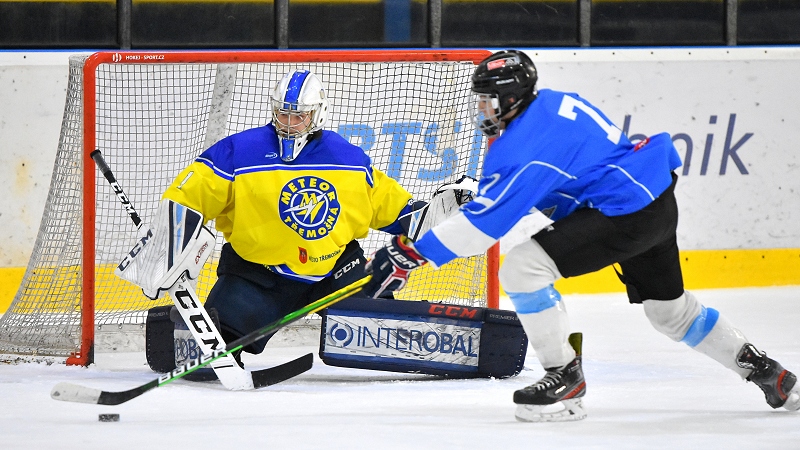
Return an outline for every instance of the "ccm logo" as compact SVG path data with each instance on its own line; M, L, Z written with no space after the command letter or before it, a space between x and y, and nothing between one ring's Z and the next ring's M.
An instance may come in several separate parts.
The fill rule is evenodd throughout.
M147 234L142 237L136 244L132 250L125 256L118 266L118 271L124 271L129 265L132 261L147 244L149 241L149 239L153 237L152 230L148 229Z
M469 318L474 318L478 310L464 307L457 306L435 305L431 305L429 308L429 313L433 315L441 315L450 317Z

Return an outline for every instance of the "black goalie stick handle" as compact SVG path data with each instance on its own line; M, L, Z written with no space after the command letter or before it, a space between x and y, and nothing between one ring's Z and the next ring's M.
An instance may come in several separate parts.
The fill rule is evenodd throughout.
M113 174L113 172L104 159L99 149L97 149L90 153L90 155L101 172L113 189L119 200L134 223L137 227L137 228L142 226L142 220Z

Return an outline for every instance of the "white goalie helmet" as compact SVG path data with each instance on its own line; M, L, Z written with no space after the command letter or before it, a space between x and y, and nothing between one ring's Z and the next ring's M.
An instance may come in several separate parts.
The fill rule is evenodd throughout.
M272 112L272 122L275 127L280 139L280 155L281 159L288 162L293 160L297 157L308 142L311 134L321 129L327 120L329 107L329 103L322 84L314 74L307 70L295 70L284 75L271 94Z

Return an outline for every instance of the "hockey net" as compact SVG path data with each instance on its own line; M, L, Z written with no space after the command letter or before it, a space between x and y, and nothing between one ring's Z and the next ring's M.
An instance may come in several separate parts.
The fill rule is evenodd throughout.
M123 189L145 222L155 213L161 195L176 175L207 147L225 136L270 122L269 93L285 73L296 68L309 69L320 77L332 104L327 128L338 132L369 153L375 166L397 180L418 199L428 201L437 187L464 174L476 177L487 143L474 128L467 110L473 66L489 54L484 51L382 51L168 52L164 53L106 52L71 57L65 113L48 198L36 242L23 281L8 311L0 318L0 354L66 358L67 364L91 364L95 347L122 349L139 347L148 308L172 302L167 298L155 302L146 298L138 288L112 275L115 267L136 242L137 231L113 191L88 157L91 150L100 149ZM400 299L438 301L470 306L493 306L497 307L496 249L487 255L458 259L436 271L426 268L413 272L407 287L396 295ZM216 259L224 239L219 236L215 255L199 279L197 292L203 300L215 280ZM367 256L386 242L388 235L374 231L362 243Z

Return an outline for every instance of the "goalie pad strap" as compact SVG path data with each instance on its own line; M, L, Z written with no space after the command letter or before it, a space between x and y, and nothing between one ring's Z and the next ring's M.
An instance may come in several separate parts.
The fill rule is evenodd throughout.
M518 374L523 366L527 348L527 338L515 313L511 311L428 302L349 298L337 303L323 314L319 354L324 363L334 366L411 373L421 373L459 378L490 377L504 378Z

